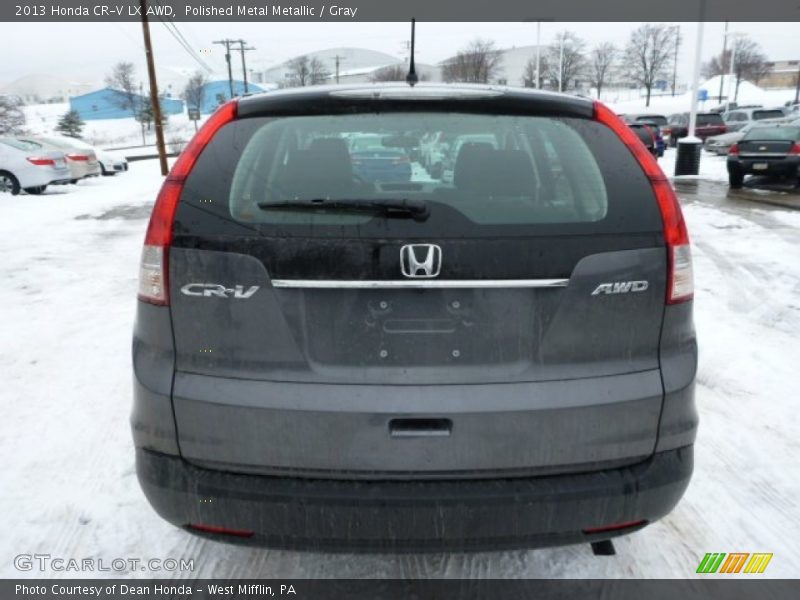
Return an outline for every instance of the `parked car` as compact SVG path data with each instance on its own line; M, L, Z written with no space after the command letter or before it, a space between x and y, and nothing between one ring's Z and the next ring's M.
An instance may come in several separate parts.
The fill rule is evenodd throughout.
M603 541L638 530L670 513L690 480L697 417L693 391L698 356L692 317L692 263L687 229L673 187L631 130L603 104L575 96L489 86L373 84L286 90L232 100L213 113L174 164L156 200L143 247L133 347L134 399L132 426L139 482L154 509L175 526L213 539L304 549L481 549ZM422 123L453 136L491 136L498 142L463 145L450 184L419 174L397 192L355 178L344 137L353 130L400 136Z
M654 144L654 155L657 157L662 157L666 148L666 143L661 132L661 128L656 122L643 120L637 120L636 122L628 124L634 128L646 127L653 138Z
M110 152L96 148L81 140L70 138L59 138L77 149L94 152L96 158L99 166L100 173L104 176L110 176L120 172L128 171L128 162L124 157L120 158L111 154Z
M71 183L76 183L83 178L100 174L100 167L96 155L93 150L80 147L80 141L72 138L65 138L54 136L37 136L33 137L24 137L24 141L39 145L43 149L62 151L66 157L67 163L71 173Z
M782 109L748 108L742 108L729 111L723 114L722 117L729 132L738 130L749 124L757 121L780 120L784 119L786 115Z
M753 127L740 141L732 146L728 154L727 165L730 188L741 188L746 175L756 175L791 179L800 183L800 125L774 125Z
M702 140L715 135L719 135L727 132L727 128L720 114L714 113L698 113L696 117L695 136ZM671 147L676 147L678 139L688 136L689 120L689 112L670 115L667 127L664 129L664 134L668 136L668 142Z
M704 150L720 156L727 156L730 149L736 142L740 141L749 130L758 125L756 124L749 124L741 129L723 134L706 138L704 145Z
M403 150L390 148L374 149L351 152L351 159L354 174L366 181L378 183L405 182L410 180L412 171L409 157Z
M654 124L650 124L641 122L628 123L628 125L634 132L653 156L659 156L656 135L657 128Z
M629 123L638 121L654 123L660 127L666 127L668 123L668 120L666 116L660 114L650 113L646 113L642 114L626 114L620 115L625 121Z
M32 144L11 137L0 137L0 193L8 193L16 196L22 190L32 194L42 194L48 185L67 183L70 178L70 173L63 153L56 151L43 151L40 146Z
M710 109L709 112L714 113L722 114L736 109L753 108L763 108L763 105L759 104L748 104L740 105L734 101L729 102L725 102L721 104Z
M96 156L103 176L109 176L128 171L129 167L128 162L124 157L117 157L106 151L105 150L95 149Z

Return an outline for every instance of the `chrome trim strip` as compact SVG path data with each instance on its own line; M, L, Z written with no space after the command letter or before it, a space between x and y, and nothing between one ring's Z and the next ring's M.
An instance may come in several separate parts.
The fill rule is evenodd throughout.
M390 280L334 280L274 279L271 284L274 288L297 289L451 289L484 288L500 289L505 288L559 288L568 286L569 279L517 279L495 280L448 280L426 279Z

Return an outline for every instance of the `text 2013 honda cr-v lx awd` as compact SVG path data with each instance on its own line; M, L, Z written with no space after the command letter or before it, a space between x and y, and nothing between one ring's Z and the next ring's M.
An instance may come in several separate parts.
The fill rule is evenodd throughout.
M672 511L689 483L697 421L693 392L697 358L692 312L693 278L687 230L673 188L635 134L602 104L566 95L491 87L386 85L321 87L261 94L226 103L211 116L174 165L156 200L143 249L133 355L135 382L132 421L138 476L147 498L161 517L186 530L220 539L304 549L420 550L523 547L600 541L637 530ZM422 166L423 142L434 140L451 166L437 179Z

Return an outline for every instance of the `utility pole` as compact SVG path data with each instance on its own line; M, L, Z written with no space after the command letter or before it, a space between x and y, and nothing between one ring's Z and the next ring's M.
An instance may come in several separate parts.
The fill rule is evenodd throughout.
M230 94L230 99L233 99L234 95L233 79L232 75L231 58L230 49L231 45L237 41L228 39L223 39L225 40L214 41L213 44L224 45L226 49L225 59L227 63L229 84Z
M679 47L681 41L680 28L680 24L674 27L676 32L675 49L674 64L672 82L672 96L674 97L676 93L677 68Z
M720 80L719 95L718 100L721 105L722 101L723 87L725 78L724 69L724 63L726 55L727 49L728 27L729 24L726 20L723 36L723 47L721 56L720 61Z
M156 138L162 176L166 176L169 170L167 162L164 138L163 126L154 61L148 21L147 16L147 0L140 0L142 24L147 63L148 73L150 85L150 91L153 113L155 122Z
M335 80L337 84L339 84L340 62L341 61L346 60L346 57L337 54L337 55L333 57L335 61Z
M142 146L146 146L146 138L144 120L144 112L145 98L143 89L143 85L141 82L139 85L139 96L137 100L138 106L138 119L140 123L142 139Z
M564 50L565 34L563 33L561 34L560 47L559 70L558 84L558 91L561 92L563 91L563 66Z
M797 75L796 90L795 94L794 103L797 104L800 100L800 69L799 67Z
M251 46L245 47L247 42L240 39L236 41L240 46L237 50L241 53L242 69L243 74L244 92L246 95L248 92L248 85L246 65L245 55L246 51L256 50Z

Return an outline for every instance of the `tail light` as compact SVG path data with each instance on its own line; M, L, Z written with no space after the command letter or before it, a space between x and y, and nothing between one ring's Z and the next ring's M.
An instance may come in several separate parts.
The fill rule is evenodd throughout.
M800 155L800 143L794 143L791 148L789 152L789 154L794 155Z
M738 155L740 151L738 143L734 143L729 149L728 154L731 155Z
M67 157L68 158L74 161L86 162L89 161L89 156L87 155L71 153L66 155Z
M55 166L55 159L42 157L27 157L27 160L34 165L39 166Z
M646 524L647 520L637 520L596 527L583 529L583 534L592 534L603 533L622 530L640 526Z
M173 223L178 204L185 182L201 153L220 128L237 118L238 100L232 100L217 109L202 126L180 155L167 176L156 199L147 230L141 257L138 298L143 301L157 305L169 305L168 284L168 256L173 234Z
M666 304L676 304L690 300L693 296L693 274L691 254L687 229L677 197L671 185L655 159L636 134L606 106L596 101L594 105L595 119L609 128L619 137L632 153L650 181L662 216L664 237L667 249L668 269Z

